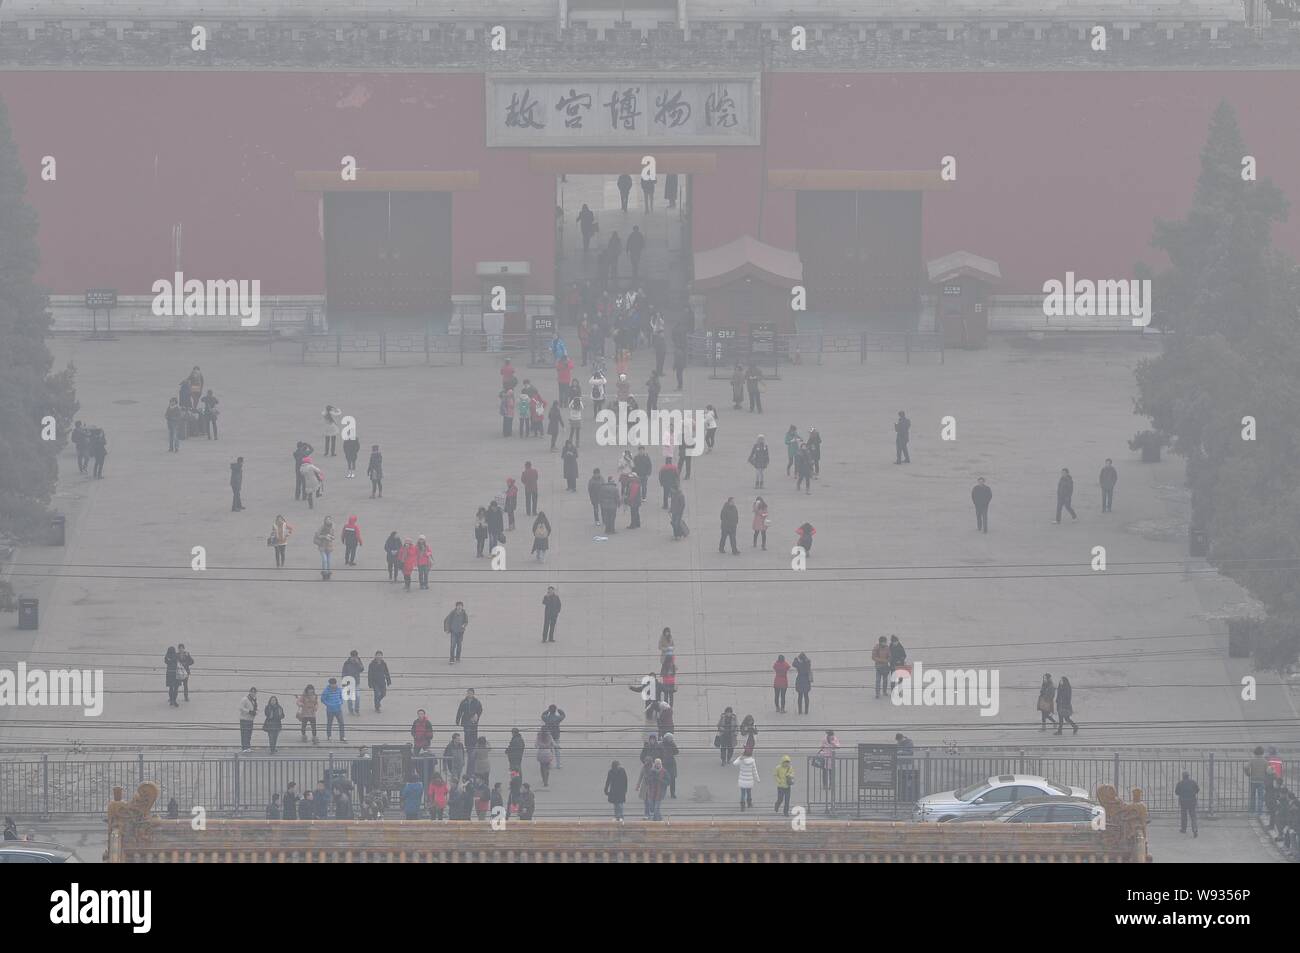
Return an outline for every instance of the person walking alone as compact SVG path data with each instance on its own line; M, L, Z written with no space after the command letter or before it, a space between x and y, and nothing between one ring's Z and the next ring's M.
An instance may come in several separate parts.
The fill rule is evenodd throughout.
M342 537L345 549L345 565L355 566L357 550L363 544L361 534L357 520L357 516L351 514L342 532Z
M345 458L345 466L346 468L345 479L354 479L357 462L360 450L360 440L354 436L343 440L343 450Z
M333 518L327 516L314 537L314 542L318 549L321 559L321 579L328 581L332 575L331 560L335 539Z
M243 510L241 495L243 476L244 457L240 456L230 466L230 485L232 492L232 501L231 512L238 512Z
M975 486L971 492L971 498L974 505L977 522L977 532L988 533L988 509L992 496L991 488L986 485L985 478L979 477Z
M367 683L372 692L374 709L376 713L382 713L382 703L392 682L390 673L382 652L376 652L367 669Z
M901 409L898 413L898 419L894 425L896 433L896 464L910 463L909 446L911 421Z
M535 740L535 753L544 787L549 787L549 777L555 754L554 741L548 728L542 726L537 732Z
M543 562L549 549L549 537L552 531L551 523L543 511L538 511L532 526L532 535L533 541L531 551L538 562Z
M1060 524L1062 510L1069 512L1073 520L1077 521L1077 516L1071 505L1073 490L1073 480L1067 469L1063 468L1057 485L1057 501L1055 523Z
M368 465L367 474L371 482L371 498L382 498L383 492L383 460L379 445L375 443L372 447Z
M361 712L361 702L360 695L361 677L365 670L365 666L360 658L357 650L352 650L341 667L342 686L349 715L359 716Z
M624 808L628 787L628 779L626 771L618 760L612 762L605 781L604 794L608 802L613 806L614 818L620 824L624 824Z
M752 505L752 526L753 536L751 548L757 547L761 538L763 550L766 550L767 532L770 522L768 505L760 495L754 501Z
M556 445L563 426L563 412L561 408L561 399L551 402L547 416L547 432L551 439L550 446L550 452L556 452ZM580 422L580 411L579 413L579 424Z
M718 550L720 554L725 552L725 544L730 541L732 555L739 555L736 538L736 533L739 517L738 509L735 504L733 497L728 497L721 510L720 517L721 533Z
M337 456L337 440L341 432L341 410L331 405L327 405L321 415L324 422L324 437L325 441L324 456Z
M276 515L268 541L274 549L276 568L284 568L286 561L287 544L290 536L293 532L293 528L282 515Z
M755 469L755 488L762 488L764 484L764 472L770 462L770 453L763 434L759 434L748 458L748 462Z
M332 731L336 721L338 725L340 743L345 742L345 725L343 709L344 698L336 678L330 677L326 688L321 694L320 699L326 708L327 728L327 741L332 740Z
M524 488L525 495L526 515L536 515L538 507L538 486L540 474L530 461L526 461L524 469L521 474L520 481Z
M1099 474L1099 483L1102 493L1102 513L1112 512L1114 489L1118 479L1117 472L1110 458L1106 458L1104 465Z
M548 587L542 601L544 608L544 619L542 635L542 643L555 642L555 629L562 606L560 598L557 594L554 587Z
M310 724L311 730L311 741L313 745L318 743L317 732L317 720L319 705L319 697L313 685L308 683L305 688L303 694L295 697L296 716L300 723L301 739L305 744L307 740L307 729Z
M1193 838L1198 838L1197 800L1199 793L1199 786L1191 777L1189 772L1184 771L1181 779L1175 787L1174 792L1179 802L1180 833L1185 834L1190 821Z
M781 813L785 816L789 816L791 794L794 783L794 772L791 755L783 755L775 772L775 780L777 792L777 797L773 813Z
M469 622L469 618L462 602L458 601L453 609L444 620L444 631L448 633L450 638L449 663L456 663L460 662L463 640Z
M753 805L752 796L754 786L759 782L759 769L752 754L744 753L733 760L732 764L738 767L738 783L740 795L740 807L742 811L752 809Z
M571 446L576 449L580 443L580 435L584 409L581 395L575 392L568 402L569 431L565 447Z

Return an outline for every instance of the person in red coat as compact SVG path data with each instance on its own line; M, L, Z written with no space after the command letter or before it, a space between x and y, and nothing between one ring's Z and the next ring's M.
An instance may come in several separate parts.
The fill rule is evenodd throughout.
M421 535L416 541L415 554L415 567L419 577L420 589L425 590L429 589L429 574L432 563L432 553L425 536Z
M427 717L426 710L420 709L417 713L417 717L412 724L411 731L413 739L413 752L418 754L429 748L433 737L433 727L431 722Z
M434 820L443 820L447 809L450 789L447 782L440 773L434 775L428 787L428 802L430 806L431 815Z
M773 686L775 707L779 713L785 713L785 702L788 685L788 672L792 666L785 659L784 655L779 655L773 666L774 676Z
M526 515L536 515L538 504L538 494L539 472L530 461L526 461L524 470L522 471L520 479L525 491Z
M410 538L406 538L397 556L402 568L405 588L409 592L411 585L411 579L416 567L417 557L416 547Z
M559 387L560 400L565 400L570 394L574 364L573 360L567 354L557 360L556 365L557 380ZM584 341L582 346L585 354L587 345Z

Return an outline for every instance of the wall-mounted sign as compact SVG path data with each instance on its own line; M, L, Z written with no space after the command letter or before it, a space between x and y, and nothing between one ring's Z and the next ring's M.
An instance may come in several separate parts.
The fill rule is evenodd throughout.
M585 75L525 74L486 76L487 146L588 146L755 145L760 143L759 77L752 74L722 75L686 74L656 76L628 74Z

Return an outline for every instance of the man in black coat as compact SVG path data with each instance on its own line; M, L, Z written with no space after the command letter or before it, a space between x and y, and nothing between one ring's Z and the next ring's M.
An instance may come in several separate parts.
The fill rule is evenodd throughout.
M553 587L548 587L542 602L544 606L544 621L542 637L543 642L555 642L555 628L562 606L560 598Z
M373 692L374 708L377 713L382 711L382 702L392 681L388 667L381 652L376 652L368 667L367 676L368 685Z
M493 550L504 538L504 512L494 498L486 511L486 522L489 535L489 551Z
M992 496L991 488L986 485L984 477L980 477L971 492L971 496L975 509L977 520L977 530L986 533L988 532L988 509Z
M1113 493L1118 477L1117 472L1112 463L1112 459L1106 458L1104 466L1099 473L1099 482L1102 492L1102 512L1112 512L1113 498Z
M604 792L608 802L613 806L615 819L621 824L624 820L623 811L628 789L628 779L626 771L618 761L613 761L605 781Z
M244 458L240 456L230 466L231 473L230 482L232 493L232 503L231 512L243 511L241 496Z
M456 714L455 725L464 727L469 725L473 716L481 716L483 708L481 703L475 696L474 689L468 689L466 695L459 704Z
M617 180L617 185L621 198L621 208L625 214L628 210L629 198L633 183L631 176L625 173L619 176Z
M642 496L646 496L646 490L650 476L653 472L653 463L644 446L640 446L633 460L633 470L639 477L642 487Z
M898 414L898 420L895 424L896 438L896 464L910 463L910 455L908 449L910 434L911 420L905 416L905 412L900 410Z
M739 555L736 539L736 534L739 518L739 514L733 497L728 497L721 511L720 517L721 523L721 534L719 544L719 553L725 553L725 544L729 539L733 555Z
M1068 469L1063 468L1058 482L1057 493L1057 504L1055 521L1058 525L1061 521L1061 514L1063 509L1069 512L1073 520L1077 520L1077 516L1071 505L1073 489L1073 481Z

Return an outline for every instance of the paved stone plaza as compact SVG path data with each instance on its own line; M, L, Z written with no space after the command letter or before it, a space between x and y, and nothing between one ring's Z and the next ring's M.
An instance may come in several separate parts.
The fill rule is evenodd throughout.
M987 351L923 355L828 356L826 364L788 367L766 387L763 416L731 410L729 383L692 367L679 401L666 391L663 407L719 407L717 450L696 460L686 489L690 538L674 544L654 483L641 528L598 540L584 486L593 466L613 473L619 449L593 447L590 409L581 442L579 493L567 495L550 441L501 438L496 362L482 355L452 367L335 368L272 361L266 343L194 336L52 341L57 364L75 361L82 420L106 428L109 454L102 482L78 476L71 449L63 455L56 507L68 515L68 547L23 549L14 571L17 590L41 598L41 631L5 633L2 663L105 669L107 705L93 724L70 710L6 709L8 742L61 753L74 738L103 750L165 747L230 755L237 747L236 706L249 685L278 696L288 715L282 750L306 754L293 729L293 695L338 673L349 650L385 653L395 681L382 711L350 720L344 755L363 744L405 741L417 708L428 709L440 751L466 687L482 699L495 780L504 777L508 728L518 725L528 742L524 778L540 787L531 741L545 705L565 708L562 767L538 801L538 814L606 814L601 785L611 757L634 767L642 738L641 699L627 687L658 665L657 635L671 625L677 645L676 738L682 750L676 811L734 813L736 769L721 767L710 741L724 706L758 719L759 811L769 810L779 755L797 756L796 805L805 794L803 762L829 727L849 746L906 732L919 744L1042 746L1100 756L1129 747L1236 750L1282 740L1250 722L1296 715L1276 676L1260 675L1259 701L1240 701L1245 662L1227 658L1223 621L1246 597L1187 556L1182 460L1143 466L1126 442L1146 422L1132 415L1133 367L1156 346L1136 337L995 340ZM1002 709L992 718L969 708L900 708L872 698L871 643L893 633L924 666L998 669ZM555 528L546 564L529 559L523 505L503 573L474 558L473 517L529 460L541 469L541 505ZM190 439L169 455L163 412L180 379L197 363L221 401L220 442ZM436 557L432 592L387 585L381 544L392 529L429 538ZM312 536L324 515L358 516L365 539L357 569L344 568L339 546L333 582L321 582ZM775 713L770 664L803 651L815 664L810 716ZM808 497L784 476L783 433L791 423L823 433L822 474ZM1040 733L1034 703L1043 672L1072 679L1078 736ZM749 548L749 508L755 492L747 451L759 431L773 447L765 492L773 520L766 554ZM357 480L344 480L343 456L324 458L320 410L329 402L357 418L362 449ZM299 438L314 443L328 486L314 512L293 501L291 451ZM168 708L161 656L180 641L196 656L189 704ZM459 598L472 616L461 665L448 666L442 619ZM741 508L740 556L717 554L718 511L729 494ZM1075 475L1077 523L1053 524L1056 476L1063 465ZM286 570L276 572L265 538L277 512L295 524ZM541 597L554 584L565 601L554 646L540 643ZM980 474L993 488L989 535L976 533L969 491ZM789 569L795 528L806 519L818 530L807 573ZM895 466L892 424L900 408L913 419L912 464ZM1113 514L1101 515L1096 473L1108 455L1120 471ZM364 466L372 442L384 449L385 498L371 501ZM230 512L229 463L245 457L244 513ZM553 370L520 370L553 398ZM641 386L654 358L641 350L629 376ZM191 547L206 546L208 571L190 571ZM939 440L940 418L956 416L957 441ZM1110 568L1090 571L1091 548L1105 546Z

